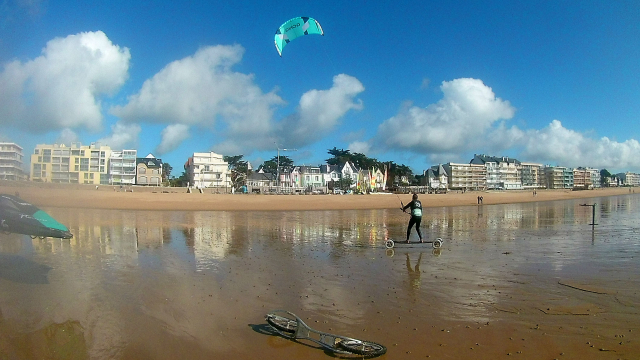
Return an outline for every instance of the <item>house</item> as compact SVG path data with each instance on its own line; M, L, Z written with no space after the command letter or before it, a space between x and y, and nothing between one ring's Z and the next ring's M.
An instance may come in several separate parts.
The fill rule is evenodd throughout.
M301 178L301 187L305 189L312 190L319 188L324 187L323 179L323 175L321 174L321 170L320 166L300 166L299 170Z
M156 157L150 153L146 157L142 158L136 158L136 185L151 186L162 186L162 160Z
M252 189L261 189L268 188L276 186L276 176L271 173L266 173L261 170L259 171L250 173L247 179L247 186Z
M439 165L433 166L429 169L423 172L423 179L421 185L428 187L429 192L433 191L437 193L442 192L447 192L448 188L448 176L443 166L440 163Z

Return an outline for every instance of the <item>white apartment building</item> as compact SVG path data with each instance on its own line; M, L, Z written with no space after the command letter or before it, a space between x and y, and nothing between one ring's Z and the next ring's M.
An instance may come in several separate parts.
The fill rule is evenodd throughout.
M476 154L469 164L484 165L486 169L486 183L487 189L512 190L518 190L523 188L521 176L521 164L518 160L507 157L499 157Z
M228 163L223 160L223 155L217 154L213 152L203 152L201 153L194 153L185 164L184 167L189 179L190 186L198 188L231 188L231 173L228 167Z
M0 179L7 180L23 180L25 176L23 169L23 148L15 143L4 142L0 142Z
M134 185L136 182L136 164L137 150L123 150L121 151L112 151L109 160L109 183L113 185Z
M486 190L487 186L486 169L484 165L476 164L452 163L449 163L442 165L447 174L449 185L449 189L454 190Z

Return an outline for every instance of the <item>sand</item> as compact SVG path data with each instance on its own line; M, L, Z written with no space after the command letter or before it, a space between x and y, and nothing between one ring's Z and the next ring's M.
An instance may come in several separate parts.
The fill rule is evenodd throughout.
M195 211L210 210L227 211L250 210L337 210L382 209L399 208L402 201L405 205L412 199L410 194L333 195L271 195L249 194L217 194L212 190L206 190L202 193L187 193L186 188L144 187L127 187L133 191L120 191L120 187L87 185L45 184L41 183L0 181L0 193L17 194L23 199L41 207L84 208L124 210L170 210ZM532 191L470 191L465 193L453 191L447 194L420 194L420 199L424 207L438 207L478 205L478 195L483 197L482 205L519 203L621 195L636 191L631 188L605 188L593 190L576 191L564 190L537 190L535 197Z

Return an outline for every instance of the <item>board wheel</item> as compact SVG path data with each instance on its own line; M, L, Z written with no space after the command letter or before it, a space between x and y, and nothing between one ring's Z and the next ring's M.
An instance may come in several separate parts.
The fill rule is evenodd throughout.
M443 242L442 238L438 238L432 242L434 243L432 244L434 249L438 249L442 247Z
M385 247L388 249L390 249L394 247L394 245L395 245L393 240L390 239L385 241Z

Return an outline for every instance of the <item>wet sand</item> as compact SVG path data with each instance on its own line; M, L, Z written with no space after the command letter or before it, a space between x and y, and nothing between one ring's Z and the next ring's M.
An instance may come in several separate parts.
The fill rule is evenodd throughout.
M133 192L121 192L119 187L105 186L73 185L0 181L0 193L14 194L19 192L21 198L37 206L75 208L134 210L248 210L252 211L267 210L335 210L358 209L391 209L400 207L401 201L405 204L411 201L411 195L376 194L366 195L291 195L215 194L213 190L207 190L203 193L187 193L185 188L133 187ZM608 188L603 189L579 191L559 190L537 190L537 195L533 196L533 191L521 191L451 192L447 194L421 194L420 199L424 207L435 207L477 205L477 196L483 196L483 205L518 203L583 198L629 194L630 188Z
M314 329L374 341L387 346L388 352L379 359L640 359L640 267L637 260L640 255L640 194L626 195L513 204L489 205L487 192L484 206L476 206L474 193L469 206L425 208L423 232L427 238L444 238L444 248L384 249L384 240L403 238L407 217L393 205L388 209L358 210L262 211L153 211L63 207L38 204L73 231L72 240L38 239L12 234L0 234L0 358L41 359L212 359L324 359L332 357L311 343L296 343L272 334L263 317L271 309L291 310ZM597 203L597 226L591 230L591 210L580 203ZM383 197L391 195L325 196L329 199ZM177 194L185 196L218 197L210 194ZM425 199L458 195L424 195ZM302 195L281 198L322 198ZM600 189L591 194L610 194Z

